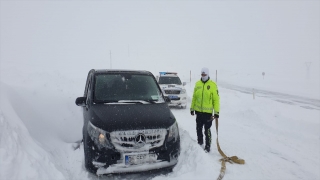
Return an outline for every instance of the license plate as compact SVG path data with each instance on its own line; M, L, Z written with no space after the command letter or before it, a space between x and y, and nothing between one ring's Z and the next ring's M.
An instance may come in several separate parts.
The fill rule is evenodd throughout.
M157 157L155 154L136 154L134 155L125 155L125 165L136 165L141 164L148 163L156 161Z
M169 95L169 98L175 100L173 99L178 99L180 97L177 96Z

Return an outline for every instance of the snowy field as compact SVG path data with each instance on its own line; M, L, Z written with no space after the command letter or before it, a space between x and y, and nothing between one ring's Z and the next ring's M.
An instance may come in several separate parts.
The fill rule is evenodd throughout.
M200 77L200 68L206 67L210 68L210 77L218 82L221 105L219 124L219 140L221 148L226 155L231 156L235 155L245 160L245 165L232 164L228 163L224 180L320 180L320 8L320 1L200 1L175 1L171 2L121 1L10 1L0 0L0 180L52 180L143 179L163 180L174 179L216 179L220 171L220 156L215 143L215 126L211 128L213 140L210 154L205 152L196 142L195 117L190 115L189 108L194 84ZM81 108L75 105L75 99L83 95L85 83L88 71L94 68L149 70L156 76L159 71L176 71L187 84L188 102L187 109L171 108L179 124L181 143L181 153L178 163L172 172L141 173L98 177L85 171L83 146L75 150L77 143L81 139L83 122Z

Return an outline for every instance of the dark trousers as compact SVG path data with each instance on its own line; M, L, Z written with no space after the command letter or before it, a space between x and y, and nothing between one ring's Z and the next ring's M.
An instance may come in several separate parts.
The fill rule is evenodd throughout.
M210 118L212 115L208 113L202 113L196 112L197 117L196 118L196 127L198 142L199 144L203 144L203 128L204 126L205 140L205 144L210 147L211 143L211 131L210 129L212 125L212 120L210 120Z

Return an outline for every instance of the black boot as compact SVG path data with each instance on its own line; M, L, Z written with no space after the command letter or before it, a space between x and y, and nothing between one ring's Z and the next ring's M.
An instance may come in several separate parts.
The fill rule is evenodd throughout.
M210 152L210 146L206 145L204 150L207 152Z

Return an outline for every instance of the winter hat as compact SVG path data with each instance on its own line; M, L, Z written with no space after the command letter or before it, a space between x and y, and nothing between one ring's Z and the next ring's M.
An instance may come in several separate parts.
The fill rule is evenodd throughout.
M205 76L201 76L201 80L204 82L208 80L209 78L209 69L205 67L201 69L201 74L207 74Z
M209 76L209 69L205 67L204 66L201 70L201 74L205 74Z

